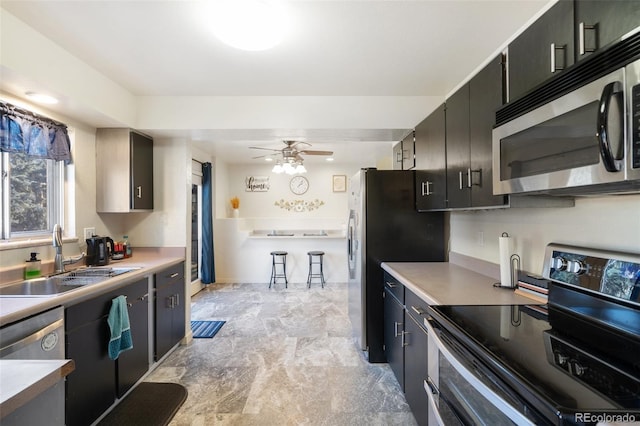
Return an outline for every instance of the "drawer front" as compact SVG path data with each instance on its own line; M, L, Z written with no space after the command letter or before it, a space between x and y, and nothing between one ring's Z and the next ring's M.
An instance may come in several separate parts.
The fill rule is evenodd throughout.
M428 317L427 309L428 303L424 301L415 294L409 289L405 289L405 302L406 310L412 318L414 318L417 323L421 325L423 324L423 320Z
M398 299L400 303L404 305L405 301L405 289L404 285L395 278L389 274L390 273L385 272L384 277L384 288L390 292Z
M177 281L184 281L184 262L180 262L182 263L177 264L155 274L155 288L164 287L162 286L168 285Z

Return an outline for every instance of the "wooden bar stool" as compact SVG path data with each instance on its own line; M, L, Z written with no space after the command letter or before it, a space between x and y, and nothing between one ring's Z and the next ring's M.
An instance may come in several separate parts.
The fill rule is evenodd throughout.
M321 282L322 288L324 287L325 279L323 273L323 257L325 253L322 251L310 251L307 253L309 257L309 269L307 283L309 289L313 278L320 278ZM319 272L313 273L313 265L319 265Z
M269 288L271 288L272 284L275 284L278 278L284 278L285 288L288 288L288 282L286 274L286 257L289 252L283 251L273 251L270 253L272 256L272 268L270 281ZM277 265L280 265L282 271L279 275L277 272Z

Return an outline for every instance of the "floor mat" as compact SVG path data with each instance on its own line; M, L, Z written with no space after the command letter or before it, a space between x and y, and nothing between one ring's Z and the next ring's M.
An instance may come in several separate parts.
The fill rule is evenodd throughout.
M138 426L144 425L155 426L167 426L187 397L187 390L184 386L174 383L142 382L113 409L103 420L99 422L97 426L121 426L125 425Z
M193 338L213 338L223 325L224 325L225 321L191 321L191 327L193 334Z

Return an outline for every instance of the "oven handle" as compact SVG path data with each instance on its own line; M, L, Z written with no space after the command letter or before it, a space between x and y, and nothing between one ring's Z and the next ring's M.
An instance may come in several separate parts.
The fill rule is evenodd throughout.
M598 107L597 128L597 134L601 156L606 170L610 172L617 172L621 170L622 166L621 161L616 159L613 154L607 122L609 114L609 106L612 99L617 93L621 92L622 87L620 82L616 81L608 84L604 87Z
M430 318L425 323L428 329L428 333L433 339L439 351L464 379L491 403L514 422L519 425L535 425L530 420L508 403L504 399L497 395L474 374L452 353L444 342L440 338L435 329L441 330L434 319Z

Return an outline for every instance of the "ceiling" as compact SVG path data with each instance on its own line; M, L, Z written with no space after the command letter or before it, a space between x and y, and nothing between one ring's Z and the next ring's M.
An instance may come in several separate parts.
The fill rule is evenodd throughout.
M285 6L290 15L291 27L284 41L273 49L259 52L240 51L224 45L211 34L201 1L116 1L2 0L1 7L137 97L158 96L363 97L444 97L494 54L534 16L547 6L549 0L486 0L288 1ZM334 150L341 155L340 161L358 160L381 149L388 150L389 142L399 140L416 122L402 128L362 128L345 126L320 129L291 126L287 128L255 128L143 129L155 136L188 137L202 149L233 162L248 161L253 154L248 152L248 145L281 147L281 139L299 138L314 143L314 149ZM12 86L6 81L2 87L8 91Z

